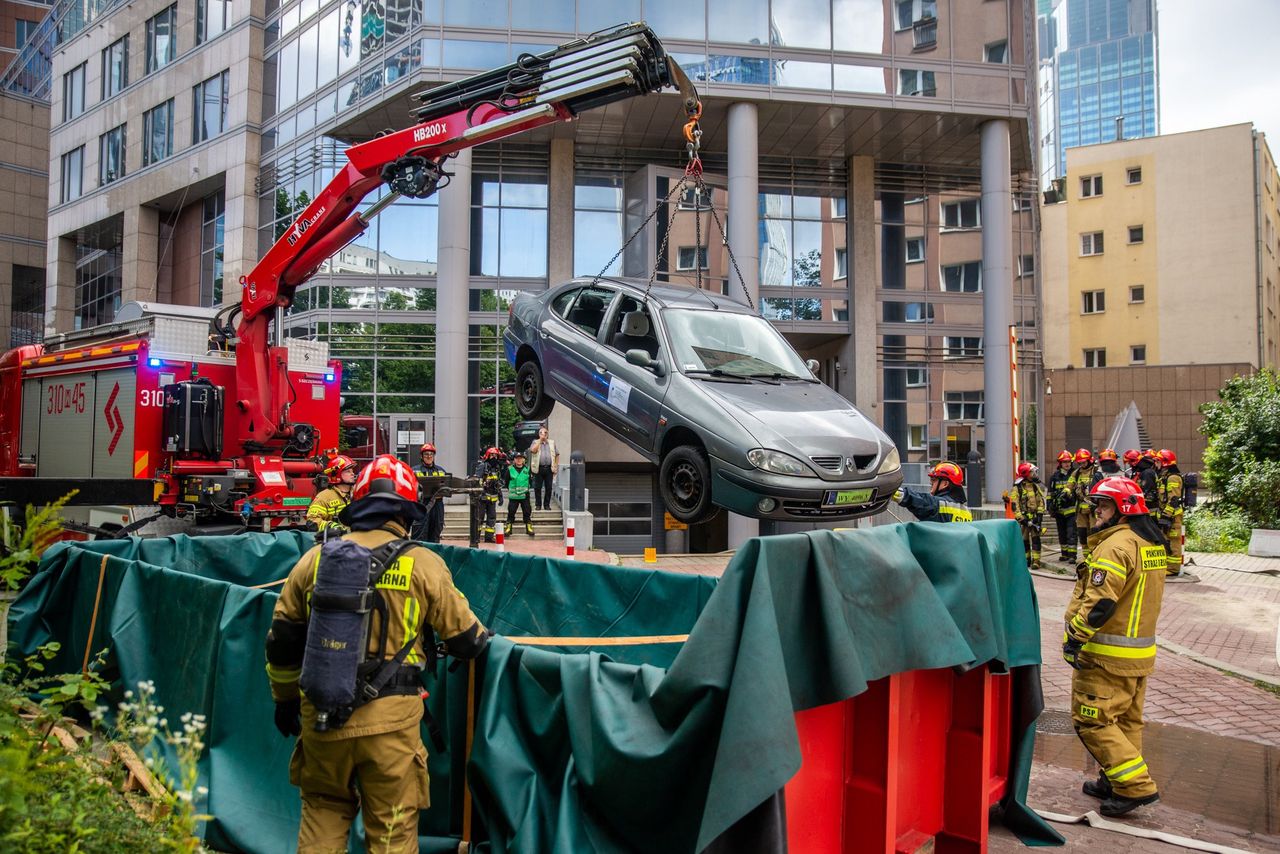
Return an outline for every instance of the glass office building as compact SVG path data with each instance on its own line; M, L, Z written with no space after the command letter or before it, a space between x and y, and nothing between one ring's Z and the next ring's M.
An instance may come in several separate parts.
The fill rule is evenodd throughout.
M1159 86L1155 0L1038 0L1038 45L1040 69L1040 126L1042 185L1066 175L1066 148L1158 135Z
M268 0L260 10L238 0L199 0L196 11L177 7L177 51L171 66L148 72L143 57L147 21L168 8L161 0L136 2L98 14L106 26L78 34L55 63L55 82L84 62L94 75L103 52L128 35L139 79L98 103L104 82L92 79L85 115L55 127L50 163L125 124L123 175L103 182L101 146L87 146L78 196L56 185L50 221L50 326L72 326L85 308L143 296L177 303L236 299L233 286L345 163L346 147L407 124L415 93L624 22L645 19L703 91L707 194L672 194L684 168L683 114L674 93L634 99L451 160L455 183L428 200L399 200L301 289L286 320L287 334L322 339L342 361L345 408L383 420L395 451L408 454L417 433L434 434L448 468L467 467L485 445L510 445L515 413L501 336L512 297L600 271L697 285L754 301L805 357L819 360L821 377L883 425L912 464L983 448L983 277L991 273L979 210L983 171L981 129L993 122L1007 126L1011 225L998 250L1013 270L1011 304L1030 390L1037 387L1033 123L1034 61L1031 0L613 0ZM586 453L598 543L626 550L662 541L662 511L650 465L577 415L551 416L562 445ZM157 161L143 162L145 115L174 97L174 134ZM119 274L78 268L80 244L89 240L98 260L120 248ZM691 532L691 547L723 546L724 531ZM622 244L657 206L662 214L618 257ZM712 232L711 209L737 238L728 244ZM732 276L730 245L748 281ZM744 134L755 138L750 155L735 144Z

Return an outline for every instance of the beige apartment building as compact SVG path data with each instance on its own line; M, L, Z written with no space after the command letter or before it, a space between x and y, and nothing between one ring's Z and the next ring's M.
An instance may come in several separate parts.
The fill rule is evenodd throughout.
M1046 434L1049 448L1102 447L1122 409L1135 402L1151 445L1174 449L1192 467L1198 467L1204 446L1198 410L1230 376L1276 365L1280 335L1280 242L1278 238L1280 177L1264 135L1245 124L1069 149L1066 178L1048 194L1042 212L1042 236Z
M0 0L0 71L6 71L0 83L0 352L10 347L37 342L42 337L45 277L45 225L43 213L47 199L49 107L42 99L30 97L13 79L6 69L15 64L21 48L32 39L41 19L50 11L48 5L22 0Z

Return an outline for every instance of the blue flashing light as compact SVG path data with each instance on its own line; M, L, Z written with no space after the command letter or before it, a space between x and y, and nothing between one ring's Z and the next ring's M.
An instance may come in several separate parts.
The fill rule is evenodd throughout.
M335 376L334 372L330 371L331 372L326 372L325 376L325 380L330 382L334 380Z
M148 360L149 367L156 368L161 366L162 362L161 358L154 357L150 357Z

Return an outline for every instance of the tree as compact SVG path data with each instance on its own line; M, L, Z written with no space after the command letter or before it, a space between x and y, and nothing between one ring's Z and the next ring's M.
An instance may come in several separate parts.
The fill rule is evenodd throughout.
M1208 485L1218 493L1222 502L1241 511L1253 527L1280 528L1280 376L1268 369L1247 377L1233 377L1219 392L1220 401L1207 403L1199 408L1205 419L1199 430L1209 438L1204 460L1204 472Z

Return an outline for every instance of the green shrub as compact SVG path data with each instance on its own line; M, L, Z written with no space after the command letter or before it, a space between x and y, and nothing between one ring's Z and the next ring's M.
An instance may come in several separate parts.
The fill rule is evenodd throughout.
M1187 536L1186 547L1187 551L1216 552L1246 552L1251 533L1251 525L1241 511L1218 502L1213 505L1200 507L1187 511L1184 518Z
M1268 369L1246 377L1237 376L1227 382L1219 392L1220 401L1201 405L1204 422L1200 429L1208 438L1203 471L1207 485L1221 497L1221 502L1240 511L1251 527L1280 528L1280 376Z

